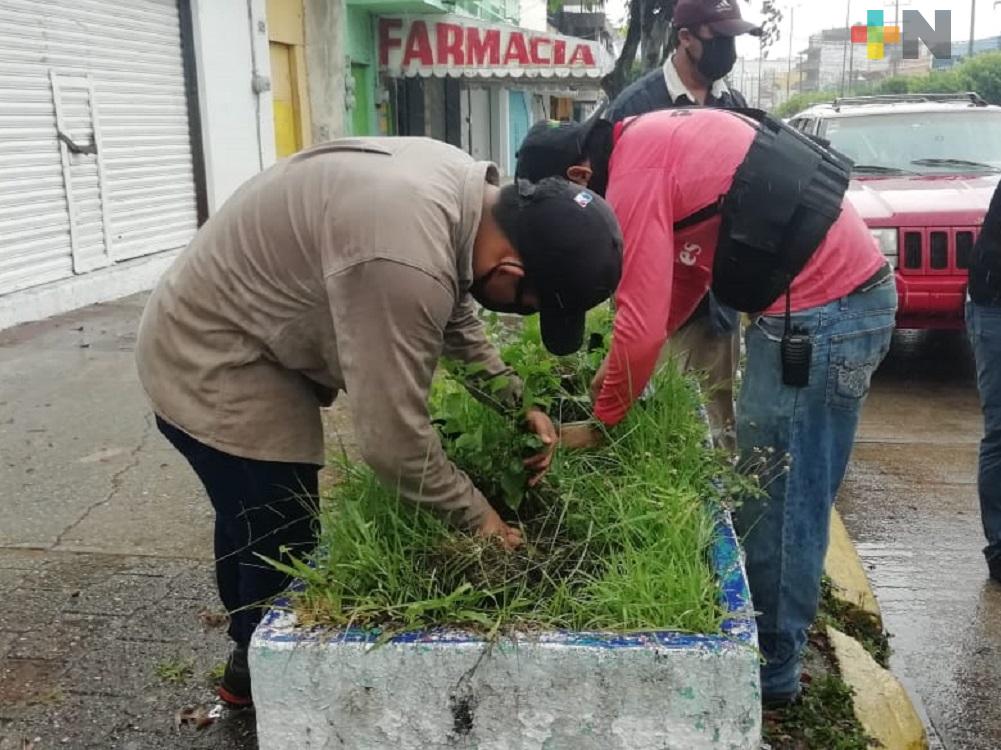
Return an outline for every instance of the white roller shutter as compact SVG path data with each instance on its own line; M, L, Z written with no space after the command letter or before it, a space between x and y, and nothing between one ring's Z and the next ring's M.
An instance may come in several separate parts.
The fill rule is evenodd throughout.
M177 0L0 0L0 294L99 268L115 262L184 246L196 229L197 213Z

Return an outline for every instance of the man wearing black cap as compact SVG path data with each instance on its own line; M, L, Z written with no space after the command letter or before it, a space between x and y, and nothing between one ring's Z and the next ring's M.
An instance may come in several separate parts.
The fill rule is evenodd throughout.
M585 143L591 135L592 128L599 122L616 123L626 118L665 108L705 105L726 108L747 108L747 102L739 91L730 88L725 81L736 60L735 37L743 34L760 35L762 29L742 19L737 0L678 0L672 18L670 46L674 51L662 68L649 72L622 91L598 117L584 123L538 122L530 129L519 149L516 176L534 181L550 176L563 176L578 182L588 182L592 175L591 165L587 161ZM567 164L582 168L568 172ZM593 186L601 192L604 188L603 184Z
M724 79L731 71L736 59L735 37L744 34L760 35L762 29L742 19L737 0L678 0L672 18L669 47L674 51L661 70L651 71L629 86L615 100L604 117L614 122L625 118L668 107L702 105L729 108L742 108L748 105L742 95L728 86Z
M736 60L735 37L742 34L760 35L761 29L742 19L737 0L678 0L672 17L671 44L674 52L661 69L651 71L625 89L601 115L601 126L659 109L701 105L728 108L747 108L746 99L723 80ZM707 410L715 443L732 453L736 450L733 389L740 358L738 313L721 305L709 293L687 322L666 345L663 357L675 356L683 369L704 375L708 392ZM532 180L558 174L585 186L595 177L593 188L603 192L604 174L593 175L593 167L586 155L586 144L599 119L580 124L535 123L518 151L517 176Z
M437 511L453 523L512 547L521 543L520 532L505 524L466 475L447 459L430 421L425 401L440 356L478 365L479 378L509 377L513 387L503 395L516 413L521 407L516 381L484 334L473 299L489 309L524 315L540 313L543 342L558 355L572 352L582 344L585 311L610 297L620 277L622 240L614 215L600 196L560 179L498 187L497 169L445 144L422 138L336 140L296 154L250 180L211 218L160 281L143 314L137 345L138 370L162 433L187 458L204 485L215 510L216 575L221 599L231 614L229 633L235 644L219 693L234 705L251 703L247 648L263 604L287 586L287 579L259 558L282 559L288 549L303 555L315 544L309 510L317 497L317 474L325 459L321 410L339 390L349 394L358 450L378 476L408 500ZM547 447L526 462L536 482L548 468L556 432L545 413L531 409L522 417Z

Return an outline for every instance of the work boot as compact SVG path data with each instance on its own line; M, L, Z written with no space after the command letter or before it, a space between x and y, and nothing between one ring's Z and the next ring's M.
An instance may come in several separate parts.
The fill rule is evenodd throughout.
M251 678L249 670L247 650L247 646L236 646L231 653L227 662L224 674L218 686L217 691L218 697L228 704L235 707L247 707L253 704L251 688Z
M809 687L812 682L812 676L805 671L800 674L800 682L795 691L787 693L764 693L762 696L762 706L764 711L781 711L794 705L799 701L802 696L804 689Z
M801 690L789 693L764 694L762 697L762 708L766 711L779 711L788 708L796 703L802 695Z

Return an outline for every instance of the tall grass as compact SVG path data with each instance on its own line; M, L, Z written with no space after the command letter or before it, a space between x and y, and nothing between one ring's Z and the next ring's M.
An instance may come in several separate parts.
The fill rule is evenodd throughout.
M370 628L389 633L443 626L471 628L482 631L564 629L624 632L666 629L701 633L717 633L721 620L717 583L707 557L715 526L707 502L719 492L711 479L731 471L722 459L704 448L705 427L698 417L696 390L671 366L658 374L653 395L640 402L600 449L587 453L559 451L542 487L525 495L516 510L501 507L498 496L489 497L510 522L520 524L526 539L525 547L509 553L495 543L452 530L430 513L401 501L393 491L379 484L367 468L344 461L343 480L322 503L319 551L312 561L296 561L290 569L304 582L292 603L304 624ZM492 477L491 467L519 465L517 426L466 394L450 377L438 382L432 397L432 412L448 407L451 423L462 422L464 435L474 426L480 437L464 443L465 467L480 487L495 493L504 491ZM445 432L444 443L452 453L460 434Z

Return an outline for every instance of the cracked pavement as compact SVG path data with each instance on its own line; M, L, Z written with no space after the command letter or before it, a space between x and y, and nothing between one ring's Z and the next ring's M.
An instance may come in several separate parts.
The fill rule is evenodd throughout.
M4 488L1 508L8 521L0 526L0 547L211 559L211 511L191 470L155 429L150 412L135 374L133 358L135 331L144 298L138 295L115 303L95 306L68 315L0 332L0 486Z
M205 624L220 608L212 579L212 508L187 464L158 433L135 373L132 346L145 295L136 296L0 332L0 609L0 750L67 748L90 750L159 750L208 747L235 750L256 749L253 714L229 714L203 732L176 726L175 715L185 706L213 701L210 672L224 660L229 647L223 629ZM174 682L158 675L176 674Z

